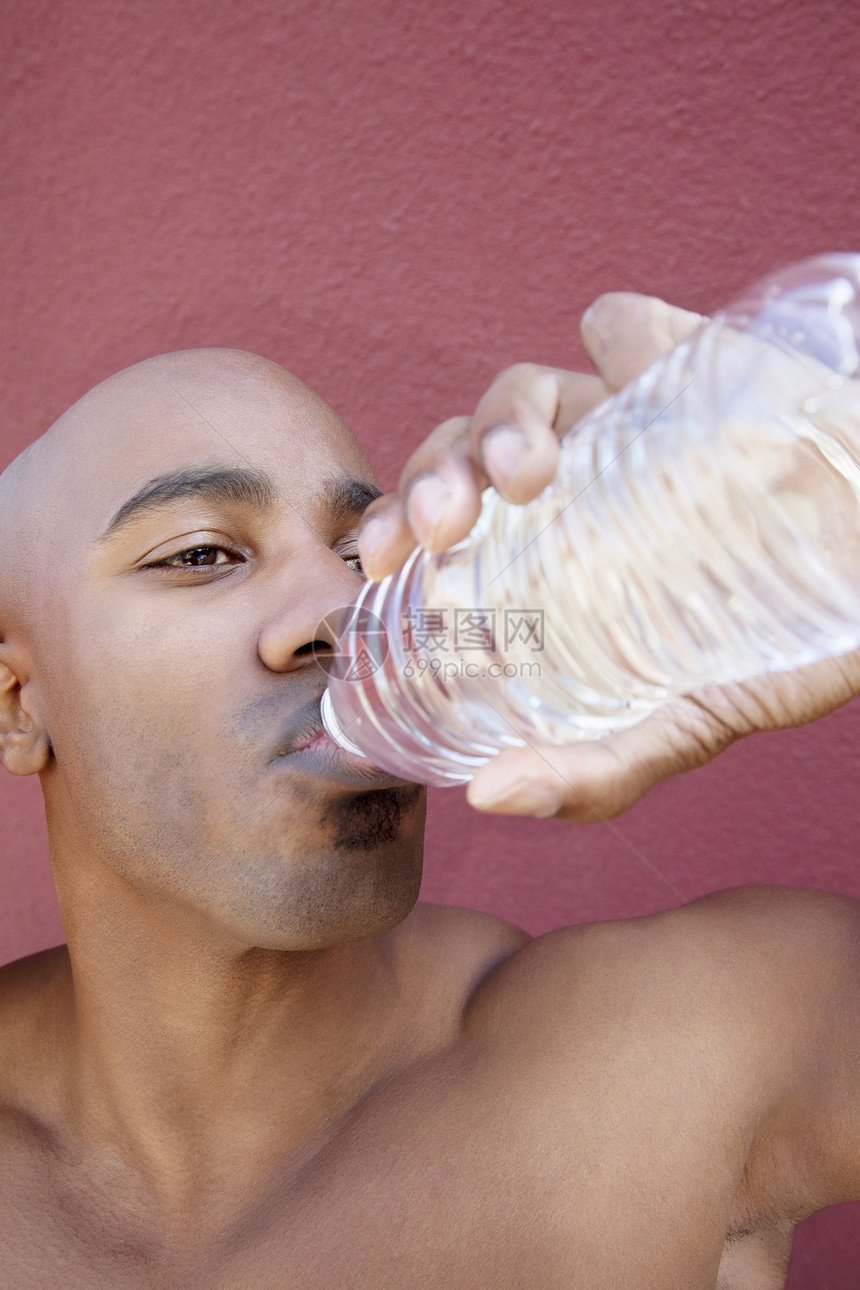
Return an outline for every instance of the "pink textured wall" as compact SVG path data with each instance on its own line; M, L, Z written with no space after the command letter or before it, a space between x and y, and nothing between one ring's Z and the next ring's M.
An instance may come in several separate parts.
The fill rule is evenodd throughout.
M134 360L165 350L210 344L245 347L281 361L322 392L349 420L391 485L408 450L442 417L470 408L495 370L519 358L576 366L578 317L596 293L637 288L707 311L764 271L819 250L860 248L860 172L856 164L858 12L853 0L658 0L647 4L471 0L242 0L153 0L2 0L5 64L0 455L0 467L93 383ZM643 913L732 883L777 881L821 886L860 897L857 850L860 707L856 703L811 729L749 740L710 767L665 786L611 827L479 820L456 791L434 795L425 894L496 911L536 931L566 922ZM1 777L0 960L60 940L35 785ZM855 1290L860 1277L860 1206L814 1218L801 1232L790 1281L793 1290Z

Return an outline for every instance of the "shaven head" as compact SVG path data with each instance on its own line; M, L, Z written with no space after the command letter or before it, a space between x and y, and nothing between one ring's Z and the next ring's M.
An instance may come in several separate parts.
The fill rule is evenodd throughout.
M180 460L192 439L202 454L241 466L245 461L245 443L260 420L271 420L287 396L293 413L291 430L309 447L319 435L318 419L335 425L355 444L346 426L312 390L276 364L242 351L204 349L171 353L143 361L116 374L89 391L13 461L0 478L2 554L11 557L13 599L30 601L44 580L31 569L21 570L25 552L41 551L41 574L52 575L45 565L46 552L90 538L93 516L101 513L147 469L156 478L167 462ZM361 453L366 473L373 474Z
M129 368L89 392L0 476L0 661L17 683L18 725L38 734L42 765L21 757L11 769L41 772L55 861L62 867L99 864L154 899L180 900L242 941L274 948L308 948L377 933L403 918L418 894L424 794L320 740L318 704L326 679L317 659L331 643L318 635L325 616L353 600L358 589L356 530L361 511L379 492L366 458L346 426L318 396L281 368L253 355L223 349L167 354Z
M28 577L29 554L38 548L38 528L39 506L30 464L37 448L35 444L18 456L0 475L0 578L0 641L13 626L22 627L22 607L27 596L28 582L32 588L32 578Z

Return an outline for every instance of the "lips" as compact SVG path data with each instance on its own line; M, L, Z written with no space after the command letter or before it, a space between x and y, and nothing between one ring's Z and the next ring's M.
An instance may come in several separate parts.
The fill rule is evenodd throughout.
M310 738L298 745L293 751L302 751L310 749L314 749L318 746L337 746L325 730L321 726L319 731Z
M294 710L287 719L270 754L270 761L310 747L323 738L327 738L322 723L320 712L321 693L318 693Z
M405 784L409 782L382 770L366 759L341 748L324 730L320 712L321 696L320 692L294 710L285 721L278 738L270 751L269 761L273 766L283 759L296 757L288 763L295 773L320 778L354 788L374 789Z

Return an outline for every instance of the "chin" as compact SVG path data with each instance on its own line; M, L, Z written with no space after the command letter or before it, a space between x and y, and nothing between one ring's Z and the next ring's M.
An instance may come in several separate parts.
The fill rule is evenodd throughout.
M374 852L396 845L409 825L409 818L420 804L426 809L426 789L418 785L407 785L360 791L336 799L326 810L323 821L332 834L332 846L335 851L355 851ZM424 813L422 809L421 816L422 827Z
M223 872L207 892L206 904L233 937L249 947L272 950L313 951L381 935L404 921L417 901L421 882L426 791L421 785L402 786L354 792L327 803L317 824L314 843L299 857L286 860L282 851L231 856L230 875Z

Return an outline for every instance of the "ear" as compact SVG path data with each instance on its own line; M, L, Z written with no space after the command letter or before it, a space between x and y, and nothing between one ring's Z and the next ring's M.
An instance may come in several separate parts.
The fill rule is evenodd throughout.
M14 775L28 775L41 772L46 766L51 755L51 746L46 732L40 727L27 710L23 698L22 688L16 675L6 664L0 662L0 763Z

